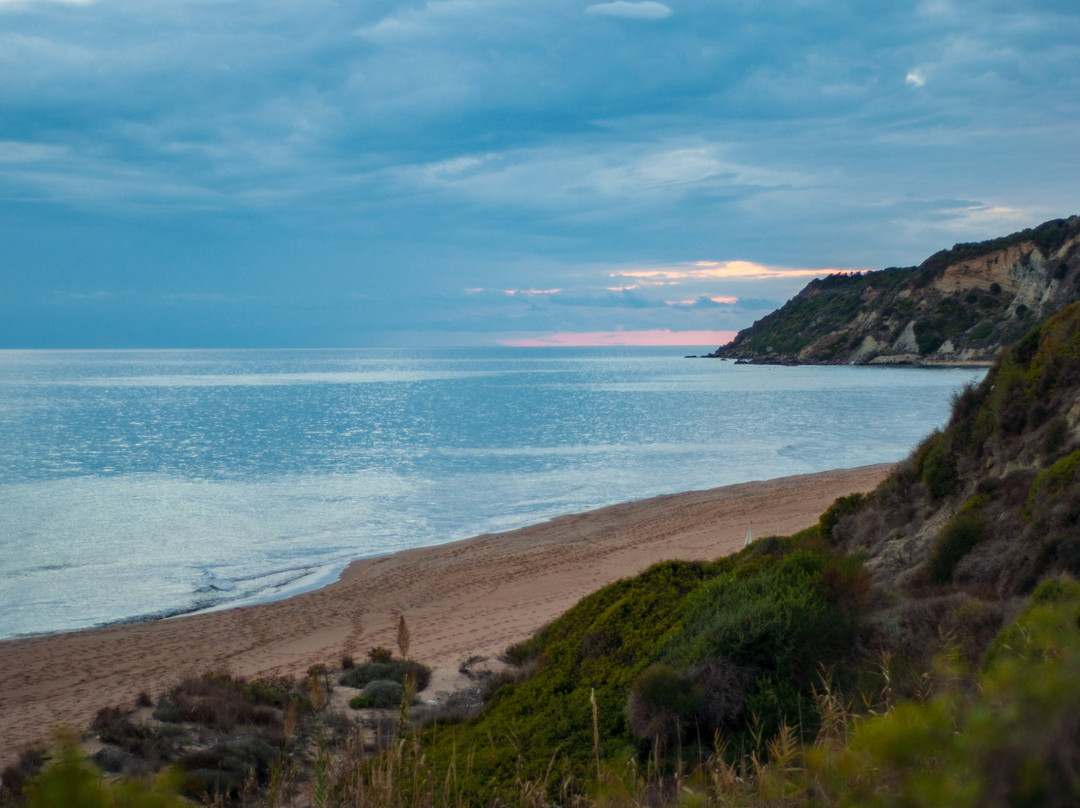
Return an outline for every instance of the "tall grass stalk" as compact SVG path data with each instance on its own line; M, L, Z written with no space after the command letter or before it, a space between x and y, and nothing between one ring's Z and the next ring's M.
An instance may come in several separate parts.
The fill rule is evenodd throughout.
M597 782L601 783L603 779L603 775L601 763L600 737L599 726L598 706L594 687L590 691L590 702L592 717L593 741Z

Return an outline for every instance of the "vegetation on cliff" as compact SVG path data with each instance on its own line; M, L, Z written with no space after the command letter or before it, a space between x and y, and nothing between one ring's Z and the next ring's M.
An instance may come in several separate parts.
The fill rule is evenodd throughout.
M1015 347L1004 352L995 367L980 384L958 394L949 424L928 438L882 487L836 521L829 538L842 551L863 553L875 578L884 583L908 587L946 583L1003 598L1027 595L1041 578L1061 572L1080 576L1080 483L1077 479L1080 382L1080 304L1073 304L1031 331Z
M851 713L886 713L885 722L856 736L877 751L846 747L827 758L843 768L862 754L900 754L874 733L907 733L914 764L925 754L925 769L902 778L903 756L892 759L898 791L919 790L952 767L965 768L969 793L985 795L990 775L1010 778L1006 790L1080 788L1080 779L1064 783L1029 774L1020 762L1008 775L983 769L991 758L976 758L1006 742L976 718L978 700L958 699L953 674L935 684L936 657L960 670L991 662L975 679L1009 685L993 698L1018 700L1010 708L1041 698L1036 687L1026 692L1002 656L1024 632L1016 627L993 639L1040 582L1080 573L1080 304L1076 303L1036 328L1003 355L982 383L958 394L950 422L927 440L873 493L842 498L824 514L818 526L790 538L762 540L736 556L708 564L666 564L593 594L514 653L537 668L526 680L504 686L482 715L465 724L434 731L425 747L433 760L447 762L454 750L475 749L470 772L475 793L488 798L519 776L585 783L595 767L592 704L596 706L600 757L606 760L631 759L670 776L718 756L730 765L770 757L769 741L786 737L801 750L828 727L833 703L821 696L826 688ZM1061 739L1062 750L1047 748L1030 724L1031 755L1080 755L1080 737ZM922 747L946 726L963 727L970 717L973 736ZM848 786L868 799L876 784L864 780ZM1075 623L1069 635L1043 640L1074 646ZM928 737L916 742L913 722L923 722Z
M1073 216L986 242L958 244L931 256L919 266L845 275L833 275L812 282L779 310L759 320L712 355L758 362L787 363L863 364L868 363L991 362L1002 346L1012 344L1039 320L1080 297L1080 217Z

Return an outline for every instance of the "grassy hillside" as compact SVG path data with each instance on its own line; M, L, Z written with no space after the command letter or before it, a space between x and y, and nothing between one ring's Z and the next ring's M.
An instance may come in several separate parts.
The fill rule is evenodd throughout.
M856 562L836 556L816 540L816 530L807 535L764 542L734 557L707 564L665 563L591 595L510 656L522 666L535 665L536 671L522 681L503 685L479 719L432 732L428 753L436 763L448 765L456 750L473 749L472 784L481 797L491 797L519 777L585 784L595 765L593 700L600 757L646 760L652 752L667 758L692 758L710 750L719 731L741 752L757 749L759 736L771 737L783 723L815 723L813 693L819 664L836 664L848 658L866 585Z
M761 362L836 363L904 363L992 361L1000 348L1018 340L1034 323L1080 297L1080 217L1073 216L987 242L958 244L935 254L918 267L898 268L852 275L835 275L813 281L786 305L740 332L731 343L718 349L713 356Z
M627 756L672 772L715 754L717 739L729 760L768 756L767 741L796 726L801 739L813 738L824 723L820 691L826 678L845 703L880 709L897 699L930 697L924 690L935 654L947 652L976 666L996 634L1041 580L1080 572L1080 306L1075 304L1034 330L1003 356L981 384L958 395L949 425L931 437L874 493L838 500L815 528L790 538L764 540L736 556L709 564L663 565L590 596L513 655L537 666L529 678L500 689L486 712L471 722L433 732L428 750L434 760L447 762L453 750L477 749L470 775L477 794L486 795L519 777L541 778L556 760L555 782L585 781L594 762L591 694L595 694L601 758Z

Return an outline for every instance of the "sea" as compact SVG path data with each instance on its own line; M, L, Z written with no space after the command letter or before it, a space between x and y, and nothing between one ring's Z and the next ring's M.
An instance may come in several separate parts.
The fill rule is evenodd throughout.
M982 377L985 370L899 367L795 367L742 365L714 359L692 359L671 348L542 349L487 348L430 350L0 351L0 639L44 634L221 608L282 597L329 583L353 560L529 525L563 514L668 493L901 459L923 438L946 421L954 394Z

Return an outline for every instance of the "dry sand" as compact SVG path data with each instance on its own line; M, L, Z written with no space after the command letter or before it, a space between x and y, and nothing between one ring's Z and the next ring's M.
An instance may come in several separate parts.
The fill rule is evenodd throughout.
M361 659L372 646L394 647L397 615L405 615L412 637L411 655L436 669L431 691L449 691L467 684L457 668L472 656L496 657L511 643L524 639L595 589L666 559L712 559L741 548L751 519L756 537L789 534L812 524L837 496L875 488L892 466L884 464L664 496L561 517L530 527L353 563L333 585L284 600L224 611L0 643L0 765L10 762L25 745L48 739L51 726L83 727L103 705L131 705L141 690L155 696L185 676L215 669L246 676L274 673L299 674L316 662L336 667L345 652Z

